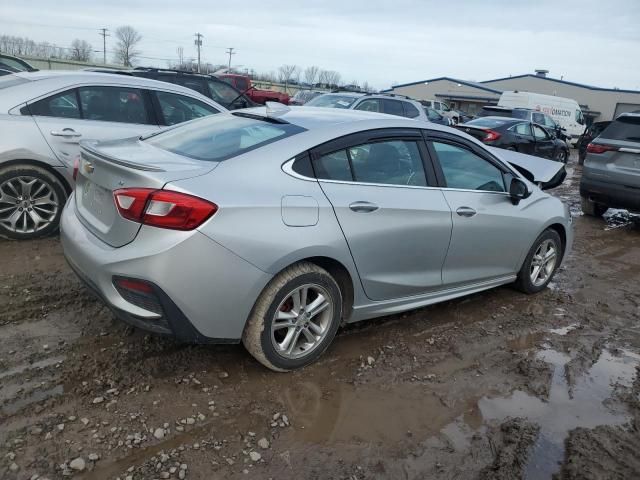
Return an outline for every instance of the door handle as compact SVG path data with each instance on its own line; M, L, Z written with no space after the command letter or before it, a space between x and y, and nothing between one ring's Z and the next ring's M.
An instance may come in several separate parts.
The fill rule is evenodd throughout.
M52 130L50 133L52 136L56 136L68 138L75 138L83 136L82 135L82 134L77 132L72 129L64 129L61 131Z
M470 207L466 207L462 206L464 207L459 207L456 211L456 212L459 216L468 217L473 217L478 212L472 208Z
M350 203L349 208L356 213L368 213L376 211L379 207L375 204L369 202L361 201Z

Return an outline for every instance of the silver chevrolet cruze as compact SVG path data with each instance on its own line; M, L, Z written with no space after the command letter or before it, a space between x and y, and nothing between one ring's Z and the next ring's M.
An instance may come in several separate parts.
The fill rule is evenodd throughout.
M527 294L545 289L572 244L571 216L561 201L540 190L561 182L564 165L516 153L488 148L467 135L447 127L369 112L270 105L199 119L144 138L83 143L75 193L68 200L61 221L62 242L67 260L76 273L122 320L144 329L198 343L240 342L265 366L283 372L310 364L326 350L341 324L396 313L513 282Z

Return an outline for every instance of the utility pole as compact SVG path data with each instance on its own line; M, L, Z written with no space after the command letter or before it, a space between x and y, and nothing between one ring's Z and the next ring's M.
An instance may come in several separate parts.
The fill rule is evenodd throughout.
M197 47L197 53L198 57L197 66L197 72L200 73L201 67L201 51L203 34L197 33L195 35L196 39L194 42Z
M232 55L236 54L238 52L234 52L234 47L229 47L226 52L229 56L228 65L228 69L230 72L231 68L231 61Z
M177 51L179 59L179 68L182 69L184 64L184 48L181 46L177 48Z
M102 31L101 32L100 35L103 36L103 64L107 65L106 64L106 37L109 36L107 28L102 28L98 30Z

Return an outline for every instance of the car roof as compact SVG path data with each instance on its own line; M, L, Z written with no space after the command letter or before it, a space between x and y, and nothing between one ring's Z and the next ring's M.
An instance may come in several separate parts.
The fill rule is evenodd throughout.
M126 85L178 93L196 98L206 103L213 104L222 111L227 110L209 98L191 89L172 83L135 76L89 71L40 70L35 72L17 72L12 75L29 81L0 91L0 112L5 112L14 107L37 98L63 89L67 87L71 88L77 85L96 83L101 84Z
M525 122L528 120L524 119L516 118L512 117L494 116L486 116L484 117L480 117L476 119L475 119L471 121L480 120L487 120L502 121L506 123L508 122L515 123Z

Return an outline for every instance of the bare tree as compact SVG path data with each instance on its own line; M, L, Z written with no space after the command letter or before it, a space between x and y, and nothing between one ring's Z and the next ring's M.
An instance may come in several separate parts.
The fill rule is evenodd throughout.
M341 75L338 71L327 70L329 71L324 71L320 74L323 76L324 81L320 82L323 83L328 87L331 88L337 88L341 80Z
M117 43L115 51L115 61L124 65L125 66L133 66L133 62L140 53L140 51L136 50L136 45L142 40L142 36L132 27L127 25L119 27L115 32L115 36L117 39Z
M71 45L70 58L73 60L87 62L91 59L92 53L92 47L87 41L78 39L74 39Z
M320 70L321 69L317 66L309 66L311 67L307 67L304 71L304 81L310 85L314 85L315 84L319 74Z
M278 72L278 76L280 83L285 83L285 92L289 83L295 76L296 72L300 71L298 65L285 65L280 66Z

